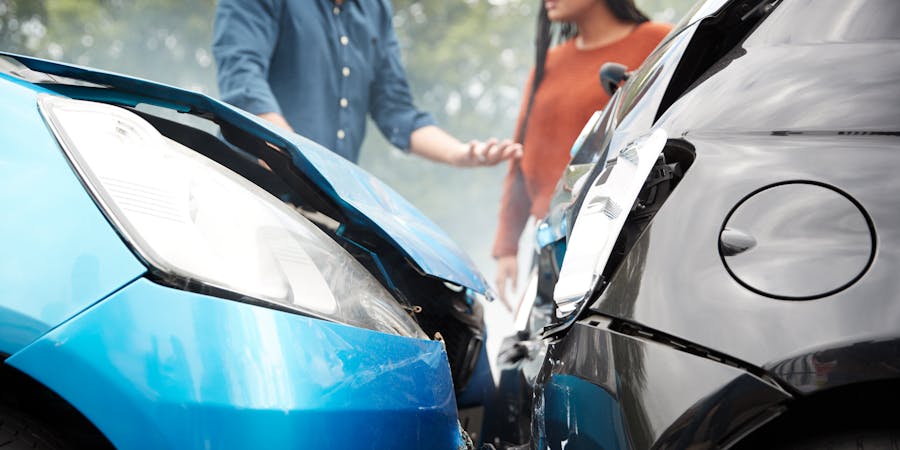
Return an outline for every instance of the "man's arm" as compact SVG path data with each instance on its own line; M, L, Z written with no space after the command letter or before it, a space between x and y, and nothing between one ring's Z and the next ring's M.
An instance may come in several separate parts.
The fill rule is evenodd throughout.
M283 0L219 0L217 7L214 25L214 35L212 49L217 65L217 76L220 94L224 101L271 121L282 127L291 128L282 116L280 107L268 83L269 66L277 41L279 30L279 17L283 8Z
M411 134L410 141L410 152L430 160L460 167L492 166L511 158L517 158L521 156L522 146L509 140L498 141L494 138L484 142L474 140L464 144L435 125L429 125L414 130Z
M373 119L383 134L395 147L406 150L433 161L464 167L494 165L504 160L521 156L521 146L507 140L499 142L493 138L487 142L473 141L463 143L435 125L434 119L428 114L417 109L414 105L401 59L400 48L394 33L391 18L393 13L386 1L384 7L384 15L380 25L382 41L381 61L376 64L377 70L369 107Z

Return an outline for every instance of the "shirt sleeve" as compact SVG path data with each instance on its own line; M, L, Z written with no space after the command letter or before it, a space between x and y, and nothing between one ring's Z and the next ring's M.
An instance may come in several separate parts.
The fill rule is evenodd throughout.
M378 63L370 97L369 112L381 132L392 145L404 151L409 151L411 133L419 128L437 123L429 113L417 109L414 105L401 59L400 48L393 29L392 20L393 12L387 2L383 2L384 16L380 22L381 39L379 55L381 59Z
M273 112L281 114L281 110L268 82L269 68L279 33L279 16L283 8L283 0L219 0L214 23L214 33L212 49L218 68L217 73L218 86L222 100L254 114Z

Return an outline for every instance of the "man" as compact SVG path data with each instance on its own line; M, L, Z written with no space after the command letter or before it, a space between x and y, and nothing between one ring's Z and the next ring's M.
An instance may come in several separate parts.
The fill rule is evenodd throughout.
M219 0L214 29L213 53L218 64L218 83L223 100L313 140L353 162L357 162L366 127L366 116L370 115L384 136L397 148L414 153L431 160L457 166L488 166L521 155L521 146L508 140L463 143L436 126L433 117L414 106L400 57L399 47L392 26L392 11L388 0Z

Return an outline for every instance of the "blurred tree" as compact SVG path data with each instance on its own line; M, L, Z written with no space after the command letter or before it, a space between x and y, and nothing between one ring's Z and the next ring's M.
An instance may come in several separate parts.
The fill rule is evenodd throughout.
M0 49L111 70L215 94L215 81L213 62L210 50L212 16L215 0L0 0Z
M420 107L433 113L441 125L462 139L511 136L525 79L533 61L534 23L540 0L394 0L395 23L415 97ZM120 72L216 95L214 63L210 51L215 0L0 0L0 49ZM504 167L467 170L454 169L411 157L391 148L371 125L360 164L398 190L450 233L489 276L494 270L489 253L494 231ZM675 22L694 0L638 0L638 4L656 20Z
M46 9L44 0L19 1L0 0L0 48L13 52L27 53L29 49L36 48L46 32L44 24L46 20Z

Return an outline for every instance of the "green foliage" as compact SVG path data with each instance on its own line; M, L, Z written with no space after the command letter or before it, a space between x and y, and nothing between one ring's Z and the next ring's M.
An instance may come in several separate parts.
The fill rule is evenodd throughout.
M215 72L210 47L215 0L0 0L0 49L110 70L211 93L215 92Z
M37 43L46 32L44 25L46 14L45 2L43 0L21 1L0 0L0 48L8 51L25 53L29 48L37 47Z
M535 15L540 5L539 0L394 0L395 26L404 52L410 83L419 106L433 113L443 127L462 140L511 137L525 79L533 61ZM101 68L159 81L216 95L214 68L210 48L215 0L0 0L0 49ZM488 274L494 272L489 253L495 227L504 167L465 170L440 166L392 149L371 125L360 164L393 186L449 232ZM638 4L656 20L675 22L694 0L638 0Z

